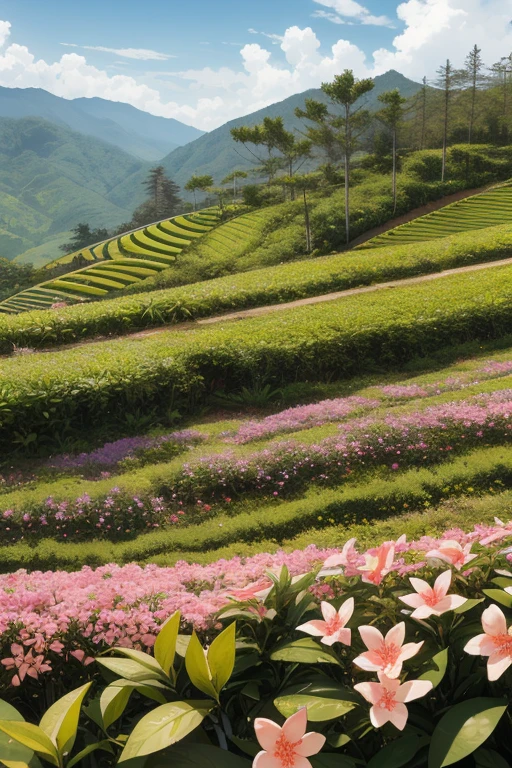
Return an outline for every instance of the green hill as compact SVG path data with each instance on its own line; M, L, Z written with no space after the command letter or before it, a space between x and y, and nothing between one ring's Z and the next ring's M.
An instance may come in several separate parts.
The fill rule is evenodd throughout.
M0 256L11 259L49 241L54 241L49 255L55 255L55 242L62 232L62 242L67 232L80 221L87 221L93 227L114 226L130 219L132 212L144 199L143 181L149 165L106 143L37 118L12 119L0 118Z
M236 169L250 169L255 166L240 155L230 133L231 128L246 125L257 125L267 116L272 117L283 116L287 130L297 129L303 130L304 126L301 120L295 117L294 111L296 107L303 107L306 98L311 98L326 103L327 98L321 89L313 89L294 95L284 100L246 116L233 120L190 143L171 152L162 162L170 176L182 187L193 174L210 174L218 184L226 175ZM383 75L375 77L375 87L365 99L365 106L372 112L380 107L378 96L382 93L398 87L405 98L413 97L422 87L392 69Z

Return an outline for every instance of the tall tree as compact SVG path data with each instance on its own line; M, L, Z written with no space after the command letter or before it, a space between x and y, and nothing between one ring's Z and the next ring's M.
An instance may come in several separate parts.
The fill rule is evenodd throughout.
M423 150L425 146L427 118L427 111L428 89L427 78L425 75L422 80L422 86L420 92L420 117L421 121L420 138L420 150Z
M298 117L311 121L315 126L308 127L306 136L311 142L323 148L331 164L342 158L344 165L345 197L345 232L347 245L350 239L350 165L352 156L358 147L361 136L371 121L370 113L364 109L362 104L354 109L355 105L363 96L374 88L374 81L370 79L357 80L352 70L345 70L342 75L336 75L332 83L323 83L321 88L335 107L341 107L342 115L338 111L330 112L326 104L310 99L306 100L305 109L296 108L295 113Z
M502 88L502 95L503 103L502 112L503 120L506 121L508 114L508 99L510 83L510 77L512 74L512 53L508 57L503 57L491 67L490 71L493 78Z
M449 59L437 71L438 76L437 85L443 92L443 140L442 163L442 173L441 180L445 181L447 156L448 138L450 115L450 110L453 93L461 84L462 80L461 72L455 69L452 65Z
M235 170L223 179L222 184L233 184L233 203L235 203L237 195L237 181L248 177L248 173L244 171L240 170Z
M213 177L210 175L193 175L185 185L185 190L193 192L194 200L194 210L197 210L197 200L196 195L197 191L201 191L205 192L213 186Z
M404 119L404 105L408 100L403 98L397 88L379 95L378 99L384 106L377 114L378 119L389 129L392 135L392 152L393 156L392 177L392 188L394 211L396 211L397 201L397 143L398 131Z
M469 123L468 128L468 144L472 144L474 126L476 113L476 103L478 91L486 81L483 75L484 64L481 54L481 49L475 44L466 58L465 63L465 78L469 87L470 97Z
M182 206L182 202L179 195L179 187L166 175L164 167L160 165L150 170L147 180L143 183L149 196L148 202L153 205L147 207L151 209L150 217L155 221L170 217L176 214Z
M72 240L59 246L60 250L67 254L76 251L84 249L96 243L103 241L109 237L109 233L107 229L101 228L91 230L89 224L85 223L79 223L71 230L72 234Z

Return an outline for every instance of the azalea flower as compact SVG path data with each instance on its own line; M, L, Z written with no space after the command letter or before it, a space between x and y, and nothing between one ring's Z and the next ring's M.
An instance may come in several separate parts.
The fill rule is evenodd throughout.
M399 680L389 678L384 674L378 673L379 683L367 682L357 684L353 687L372 705L370 712L370 719L373 726L378 729L390 721L398 730L403 730L407 722L408 716L408 711L405 704L428 694L434 685L429 681L416 680L400 684Z
M350 646L351 640L351 630L345 628L353 613L354 609L354 599L350 598L342 604L338 612L329 602L321 602L321 609L324 620L316 620L310 621L298 627L297 630L318 637L322 638L321 642L326 645L331 646L337 642Z
M326 740L325 736L315 732L306 733L307 721L307 710L304 706L286 720L282 728L274 722L265 718L255 718L255 731L258 742L263 749L256 756L253 762L253 768L312 768L310 762L307 758L320 752L324 745Z
M31 648L25 656L24 648L20 645L15 643L10 646L13 657L0 660L7 670L15 669L17 672L11 680L11 684L16 687L20 686L26 675L35 679L41 674L52 670L51 665L46 662L43 655L34 656Z
M475 554L471 554L472 543L468 543L463 548L459 542L452 540L442 540L437 548L427 552L426 557L429 559L441 560L452 565L458 570L478 556Z
M416 609L411 613L412 618L421 619L426 619L433 615L439 616L446 612L456 609L465 603L467 599L461 596L447 594L450 587L452 576L451 570L447 570L438 577L433 588L426 581L412 577L409 579L416 593L400 597L400 600L410 607Z
M482 625L484 633L472 638L466 645L464 650L471 655L488 656L487 672L489 681L496 681L512 664L512 626L507 629L506 617L497 605L492 605L482 613Z
M369 551L365 556L365 565L360 566L360 570L364 572L362 579L364 582L371 583L378 585L382 582L383 577L389 573L393 565L395 553L395 542L391 541L387 541L375 549Z
M359 626L360 635L368 650L356 658L353 662L362 669L371 672L379 672L386 675L390 679L398 678L401 673L403 662L415 656L421 649L423 642L404 644L405 634L405 623L401 622L390 630L385 638L379 630L371 626Z

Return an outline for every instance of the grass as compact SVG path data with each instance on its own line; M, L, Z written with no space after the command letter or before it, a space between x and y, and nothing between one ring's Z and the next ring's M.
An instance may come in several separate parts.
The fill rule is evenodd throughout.
M170 266L176 261L176 257L190 244L191 238L185 239L185 235L190 232L199 235L206 233L219 223L217 217L199 213L193 215L176 217L173 221L173 225L182 235L181 239L169 238L159 241L154 238L154 228L144 228L116 239L68 255L55 263L69 263L76 257L80 256L92 265L69 273L59 278L47 281L19 293L0 304L0 313L14 314L43 307L49 308L53 303L60 302L73 303L82 299L98 298L137 282ZM131 260L135 258L137 262L132 269ZM140 273L141 263L147 272ZM122 262L122 270L118 269L118 260Z
M506 184L501 186L452 204L430 214L420 217L376 237L357 247L361 250L403 244L422 243L426 241L450 236L456 233L473 231L506 223L512 223L512 185Z

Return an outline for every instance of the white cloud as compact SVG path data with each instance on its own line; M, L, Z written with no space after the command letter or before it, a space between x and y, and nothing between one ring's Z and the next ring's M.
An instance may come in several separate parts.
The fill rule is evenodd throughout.
M254 111L330 80L346 68L353 69L358 78L380 74L393 68L418 81L425 74L431 78L440 64L449 56L456 67L461 66L467 53L476 42L481 47L485 62L490 64L512 51L512 0L406 0L397 7L397 17L403 28L388 49L379 49L369 56L349 40L340 38L326 53L312 27L290 26L279 39L279 49L263 41L240 45L240 65L236 67L208 67L169 72L145 72L137 79L119 72L107 72L89 64L84 56L73 50L52 63L35 57L27 47L9 42L10 23L0 21L0 85L12 87L39 87L66 98L97 96L115 101L125 102L156 115L173 117L209 131L229 120ZM322 0L327 13L345 13L346 24L359 24L367 9L353 0ZM349 30L351 26L341 26L340 31Z
M386 15L379 16L375 16L364 6L354 0L312 0L316 3L331 10L327 12L318 10L313 15L317 17L325 18L334 23L339 24L347 23L347 19L354 23L356 22L364 25L383 26L394 26L390 19Z
M72 43L61 43L62 46L102 52L111 53L126 58L146 61L149 60L156 60L161 61L176 58L176 56L162 53L151 50L145 49L130 48L118 49L100 46L96 46L80 45Z

